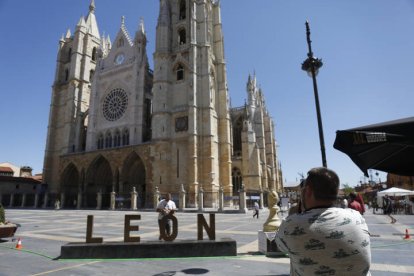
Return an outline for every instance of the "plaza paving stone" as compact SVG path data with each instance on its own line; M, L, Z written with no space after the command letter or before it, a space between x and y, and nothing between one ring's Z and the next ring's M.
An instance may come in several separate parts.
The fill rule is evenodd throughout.
M94 237L103 237L104 241L123 241L124 214L140 214L139 231L131 234L140 235L141 241L158 240L157 213L149 210L129 211L78 210L6 209L6 219L21 225L15 235L15 239L21 238L23 249L15 250L16 240L4 239L0 241L0 276L17 275L149 275L153 276L176 275L289 275L289 257L269 258L258 252L258 234L267 218L268 213L266 209L262 210L259 219L252 218L252 211L246 214L228 213L216 213L216 238L231 238L237 240L238 256L232 257L143 259L79 260L59 260L60 247L69 242L84 242L86 235L86 215L94 215ZM365 216L371 233L372 262L371 271L372 275L414 275L414 236L409 240L403 240L406 228L414 235L414 216L406 215L396 215L397 223L390 225L390 219L383 215L375 215L369 210ZM176 215L179 223L177 239L197 239L197 212L178 212ZM208 222L208 214L204 215Z

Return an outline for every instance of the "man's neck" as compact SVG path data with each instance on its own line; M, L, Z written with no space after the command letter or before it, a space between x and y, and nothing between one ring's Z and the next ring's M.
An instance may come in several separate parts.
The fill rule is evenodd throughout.
M311 202L307 202L306 207L305 205L305 210L307 211L312 209L327 208L333 207L334 203L335 202L329 201L323 201L317 200L313 201L313 199Z

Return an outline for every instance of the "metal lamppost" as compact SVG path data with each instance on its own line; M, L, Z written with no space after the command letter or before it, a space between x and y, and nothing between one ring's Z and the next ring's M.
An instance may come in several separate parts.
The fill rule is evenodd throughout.
M318 92L316 79L319 69L323 66L322 60L314 57L311 47L310 32L309 23L307 20L305 24L306 26L306 31L308 47L308 55L307 53L308 58L302 63L302 70L306 71L311 78L312 76L314 92L316 108L318 124L320 144L322 157L322 161L323 167L327 167L327 163L326 159L324 138L322 122L320 109Z

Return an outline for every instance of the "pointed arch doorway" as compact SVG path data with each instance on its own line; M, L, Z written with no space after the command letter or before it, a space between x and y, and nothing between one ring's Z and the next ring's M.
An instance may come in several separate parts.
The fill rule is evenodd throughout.
M98 156L92 163L89 168L87 172L86 181L86 185L84 189L84 207L89 208L93 208L97 207L97 195L99 191L102 196L102 209L108 209L110 206L110 194L112 190L113 176L112 170L110 165L107 159L102 156Z
M78 192L80 189L80 176L78 170L75 165L71 162L65 169L62 174L61 191L65 196L65 200L62 203L62 208L66 207L69 208L76 208L76 204Z
M147 198L146 187L146 171L145 166L142 160L137 153L131 153L125 160L122 171L121 175L123 182L120 188L119 194L125 197L130 197L131 193L135 187L137 194L137 208L143 208L148 207L146 202L152 202Z

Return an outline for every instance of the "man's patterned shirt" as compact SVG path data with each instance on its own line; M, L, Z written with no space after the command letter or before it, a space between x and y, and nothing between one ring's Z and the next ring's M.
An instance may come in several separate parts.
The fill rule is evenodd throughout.
M371 261L370 238L367 225L364 218L356 210L331 207L332 208L318 208L312 209L301 214L293 214L287 217L280 226L275 239L280 250L289 254L291 261L291 275L370 275L369 269Z

